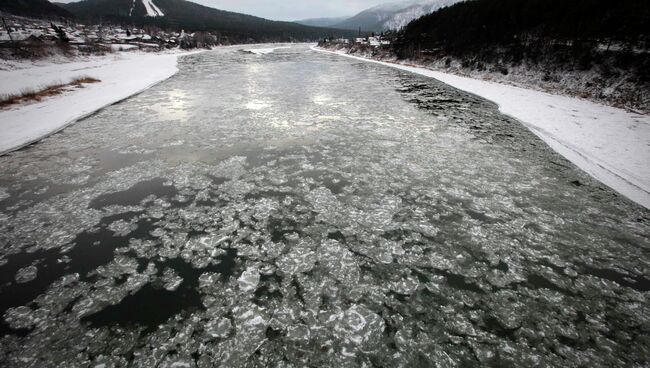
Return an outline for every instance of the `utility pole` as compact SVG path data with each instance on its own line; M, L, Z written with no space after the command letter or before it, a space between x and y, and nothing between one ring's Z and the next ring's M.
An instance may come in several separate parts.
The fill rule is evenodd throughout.
M2 22L7 32L11 42L13 45L15 50L13 51L16 52L18 51L18 45L14 40L11 34L11 31L6 22L4 17L2 17Z
M14 43L13 37L11 35L11 31L8 26L6 22L4 17L2 17L2 21L5 29L6 29L7 32L11 42Z

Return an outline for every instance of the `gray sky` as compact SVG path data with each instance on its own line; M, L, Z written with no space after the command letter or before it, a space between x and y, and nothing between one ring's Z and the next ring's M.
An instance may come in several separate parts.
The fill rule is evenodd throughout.
M391 2L391 0L190 0L198 3L215 8L254 15L270 19L279 20L296 20L308 18L333 17L352 15L373 6L387 2ZM55 1L69 3L77 0L55 0Z

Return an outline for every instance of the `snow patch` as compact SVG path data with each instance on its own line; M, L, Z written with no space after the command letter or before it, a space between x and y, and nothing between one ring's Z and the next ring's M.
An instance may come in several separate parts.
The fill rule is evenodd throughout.
M147 12L147 16L152 17L164 16L165 14L154 4L153 0L142 0L142 2L145 7Z
M133 0L132 5L129 12L129 16L132 16L133 11L136 5L136 0Z
M134 95L174 75L177 71L177 57L187 54L174 53L162 54L149 54L133 53L113 55L88 61L46 65L37 67L7 71L0 71L0 94L12 94L28 89L34 89L83 76L94 77L102 82L86 86L82 89L49 98L40 102L12 109L0 111L0 155L18 149L60 130L72 123L106 106Z
M251 49L244 49L243 51L258 55L264 55L272 53L280 49L288 49L291 47L287 46L282 46L284 47L263 48Z
M110 46L113 51L125 51L129 50L138 49L139 47L138 45L130 44L111 44Z

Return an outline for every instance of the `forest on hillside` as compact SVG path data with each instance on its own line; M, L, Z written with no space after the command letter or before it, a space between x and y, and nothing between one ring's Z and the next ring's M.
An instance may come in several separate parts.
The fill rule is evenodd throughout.
M650 48L650 1L638 0L472 0L442 9L412 22L399 33L393 49L400 58L408 58L425 54L446 54L461 57L476 55L487 61L499 59L508 62L518 62L524 59L534 61L540 58L551 58L558 62L575 62L579 67L586 68L599 61L598 55L608 51L616 51L627 55L619 61L647 67L647 53L638 52ZM650 67L644 71L650 74Z
M401 59L409 59L444 68L461 68L464 73L500 73L504 75L515 72L526 74L542 73L540 83L562 89L566 93L608 101L614 105L629 106L643 110L650 110L650 0L471 0L456 4L415 20L396 34L390 53ZM522 80L515 77L507 77L513 80Z
M650 41L650 1L640 0L472 0L442 9L412 22L400 34L399 50L403 53L412 53L419 49L443 49L448 52L460 54L483 49L487 45L532 47L536 44L568 44L572 43L601 44L619 44L629 48L647 48Z
M74 18L73 14L58 6L49 2L48 0L0 0L0 12L4 12L21 16L27 16L40 17L44 16L50 18Z
M97 24L95 23L110 22L116 24L131 24L142 27L146 26L155 27L166 30L206 31L217 32L230 43L294 41L312 41L334 32L342 36L349 36L354 32L311 27L289 22L273 21L253 16L220 10L203 6L189 1L179 0L157 0L156 4L165 12L165 17L129 16L132 0L89 0L76 3L61 4L83 22Z

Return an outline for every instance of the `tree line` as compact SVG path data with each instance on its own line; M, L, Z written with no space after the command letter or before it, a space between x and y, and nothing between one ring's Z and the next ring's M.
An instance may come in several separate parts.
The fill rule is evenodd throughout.
M81 21L92 24L102 23L125 24L131 24L138 27L153 26L167 30L179 30L183 29L188 32L204 32L219 33L222 40L232 43L263 42L292 41L314 41L332 32L342 35L352 35L352 31L336 30L306 26L290 22L273 21L253 16L220 10L200 5L189 1L179 0L156 0L156 5L166 13L164 17L147 17L143 5L139 2L134 4L132 0L85 0L61 5L74 14Z
M395 50L401 57L410 57L419 52L441 50L450 54L461 55L494 46L511 47L527 47L556 44L572 45L585 43L590 44L598 43L610 46L614 44L630 49L637 48L647 49L650 45L650 1L646 0L472 0L453 5L413 21L398 34Z

